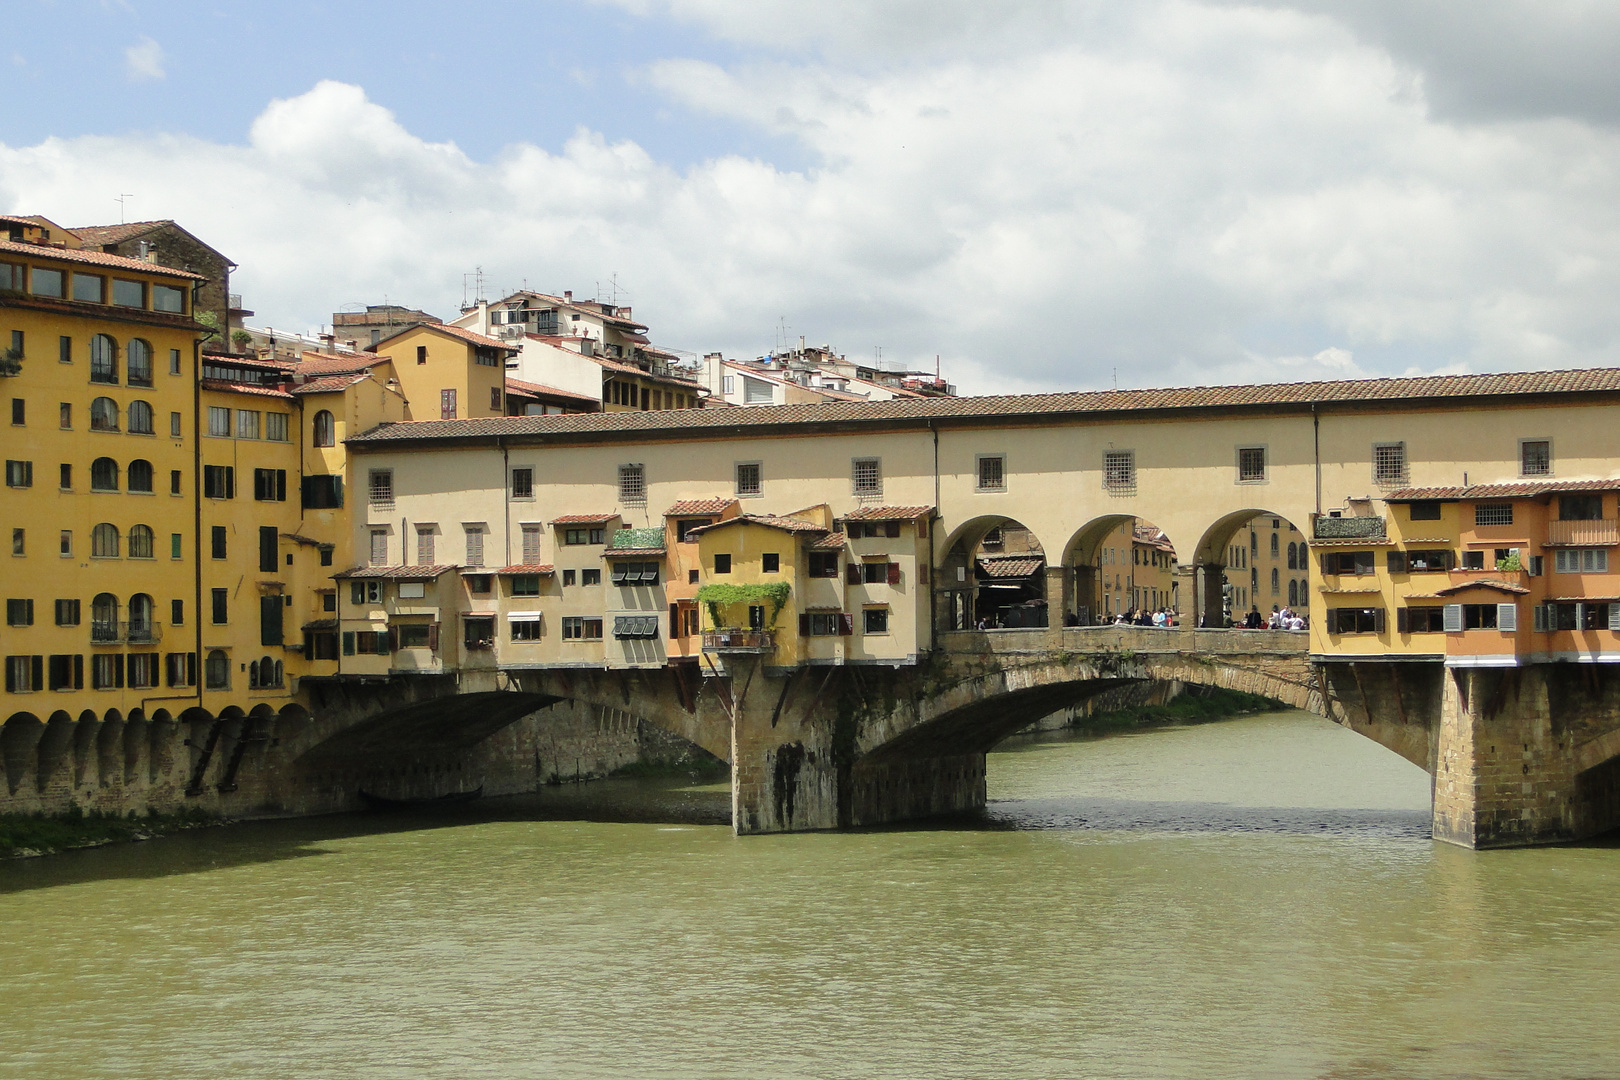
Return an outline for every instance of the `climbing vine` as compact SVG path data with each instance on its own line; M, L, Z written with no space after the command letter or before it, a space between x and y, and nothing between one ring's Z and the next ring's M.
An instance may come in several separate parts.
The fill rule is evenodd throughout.
M700 586L696 598L707 606L713 627L720 627L722 623L719 610L722 605L755 603L769 601L770 607L768 625L774 627L777 617L790 596L790 585L784 581L760 584L727 584L717 583Z

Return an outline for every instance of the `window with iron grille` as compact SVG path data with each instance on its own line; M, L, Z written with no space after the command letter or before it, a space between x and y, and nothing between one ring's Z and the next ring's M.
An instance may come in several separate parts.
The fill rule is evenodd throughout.
M1264 447L1239 447L1238 452L1238 480L1242 483L1260 482L1266 480L1266 451Z
M1005 455L980 455L977 459L977 478L976 491L1006 491Z
M1522 440L1520 444L1521 476L1544 476L1551 475L1551 452L1549 440Z
M1374 444L1373 449L1373 479L1376 484L1383 486L1403 486L1409 481L1404 442Z
M626 464L618 467L618 478L619 500L621 504L632 505L646 504L646 490L644 468L643 464Z
M1474 509L1475 526L1494 525L1513 525L1513 504L1477 504Z
M761 464L757 462L737 463L735 470L735 494L744 497L758 496L762 494L762 475Z
M533 468L528 466L523 468L513 468L511 474L511 496L515 499L528 499L533 498Z
M856 458L852 464L852 490L855 495L880 495L882 491L881 461L877 458Z
M1136 476L1133 451L1105 451L1103 466L1103 485L1106 491L1118 493L1134 492L1136 487Z
M369 506L378 509L392 509L394 505L394 491L392 470L369 470Z

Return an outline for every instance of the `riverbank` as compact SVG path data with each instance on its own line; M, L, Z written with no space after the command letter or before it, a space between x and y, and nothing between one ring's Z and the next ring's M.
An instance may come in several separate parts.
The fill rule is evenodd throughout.
M1216 687L1189 688L1166 704L1145 704L1083 716L1069 726L1071 730L1097 734L1105 734L1155 727L1201 724L1285 709L1284 705L1262 696Z
M182 811L177 813L122 816L99 812L86 813L76 808L68 813L57 815L0 815L0 858L19 858L53 854L62 851L151 839L180 831L226 824L229 820L201 810Z

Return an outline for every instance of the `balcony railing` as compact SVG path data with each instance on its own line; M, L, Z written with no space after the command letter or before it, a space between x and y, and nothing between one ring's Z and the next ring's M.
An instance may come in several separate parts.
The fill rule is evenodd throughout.
M775 634L774 630L738 630L707 631L702 634L704 651L719 653L767 653L775 651Z
M1548 524L1548 546L1595 546L1620 545L1620 520L1585 520L1581 521L1553 521Z
M150 621L117 622L109 621L92 621L91 626L91 644L158 644L162 638L162 629L160 624Z

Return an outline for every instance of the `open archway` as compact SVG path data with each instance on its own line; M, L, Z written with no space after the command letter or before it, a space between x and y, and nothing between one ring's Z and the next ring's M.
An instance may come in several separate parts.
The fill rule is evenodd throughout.
M1306 622L1310 613L1310 563L1306 533L1284 516L1262 509L1247 509L1224 516L1209 527L1196 548L1195 559L1197 613L1200 626L1212 627L1269 625L1293 615Z
M1046 551L1035 534L1018 520L1002 516L983 516L963 524L952 538L939 574L943 629L954 630L1044 627L1049 624Z
M1079 626L1106 625L1123 619L1142 625L1173 625L1181 605L1181 575L1176 549L1166 532L1145 519L1126 515L1109 515L1093 520L1076 532L1065 547L1062 564L1068 583L1064 625Z

